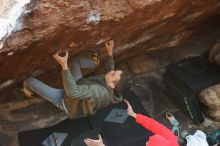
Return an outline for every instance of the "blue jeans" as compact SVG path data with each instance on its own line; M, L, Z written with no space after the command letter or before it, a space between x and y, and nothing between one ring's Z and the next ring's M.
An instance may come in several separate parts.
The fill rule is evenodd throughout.
M33 77L28 77L30 78L25 79L25 85L34 92L42 97L52 103L60 109L66 111L67 113L64 102L64 89L59 89L51 87L47 85L41 81ZM84 58L80 58L76 57L77 58L73 58L68 62L69 68L73 77L75 80L76 81L83 77L82 75L81 68L94 68L96 65L94 61L89 59Z

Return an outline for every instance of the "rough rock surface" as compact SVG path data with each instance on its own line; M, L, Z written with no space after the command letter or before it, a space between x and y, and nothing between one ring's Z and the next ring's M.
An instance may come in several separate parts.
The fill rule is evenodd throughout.
M217 43L213 45L213 47L209 50L209 54L208 58L211 63L214 63L220 65L220 42L217 42Z
M206 114L211 118L217 121L220 121L220 84L218 84L213 86L212 86L205 89L199 93L199 98L202 103L206 106L205 111Z
M117 61L125 61L137 55L150 53L155 50L167 50L180 47L187 42L193 40L200 41L202 47L204 42L199 37L197 32L203 32L200 35L215 39L216 26L210 25L219 20L218 19L220 4L219 0L206 1L202 0L183 1L171 0L144 0L140 1L130 0L120 0L122 1L108 0L104 1L100 0L95 1L79 0L67 0L63 1L51 0L33 0L32 4L28 5L30 12L25 14L19 19L22 23L19 30L13 32L4 42L3 46L0 50L0 90L21 80L31 74L37 75L54 69L56 64L51 56L56 50L67 48L71 50L70 55L85 54L100 51L100 56L104 56L103 52L99 50L103 46L103 42L112 37L115 41L116 47L114 53ZM204 49L207 50L213 42L209 42ZM170 53L169 58L174 59L176 54Z
M160 65L157 64L159 64L158 59L148 57L144 55L139 56L135 57L128 62L128 65L131 71L136 74L145 72L145 73L149 72L148 73L153 71L157 69L156 67Z

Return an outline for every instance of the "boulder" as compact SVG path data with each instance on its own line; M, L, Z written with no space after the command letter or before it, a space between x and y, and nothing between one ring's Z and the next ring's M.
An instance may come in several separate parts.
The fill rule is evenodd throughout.
M203 90L199 93L199 100L204 104L206 108L204 110L207 115L211 118L217 121L220 121L220 84L216 84L216 85L211 86Z

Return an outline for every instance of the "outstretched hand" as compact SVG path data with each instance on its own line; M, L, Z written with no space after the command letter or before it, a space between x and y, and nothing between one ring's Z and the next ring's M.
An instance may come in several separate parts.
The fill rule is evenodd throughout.
M114 41L113 40L109 40L109 41L105 43L106 50L109 56L112 56L113 54Z
M132 118L136 118L136 113L134 112L132 107L129 102L125 99L124 98L124 102L127 104L128 108L127 106L127 111L128 115L134 117Z
M54 55L53 53L53 58L61 65L62 69L63 70L67 70L68 68L68 63L67 65L68 57L68 51L65 52L65 56L60 56L61 51L56 52Z
M90 139L91 138L87 138L83 141L85 142L87 146L105 146L102 139L101 135L99 133L99 137L98 135L99 139L98 140Z

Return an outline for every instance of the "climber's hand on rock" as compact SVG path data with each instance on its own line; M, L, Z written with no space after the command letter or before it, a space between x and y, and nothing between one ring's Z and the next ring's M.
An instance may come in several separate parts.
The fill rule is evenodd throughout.
M61 50L59 51L54 54L53 53L53 57L61 66L63 71L64 70L68 70L68 63L67 65L68 57L68 51L63 52L65 53L63 57Z
M105 43L106 50L109 56L112 56L113 53L114 41L112 40L109 41Z

